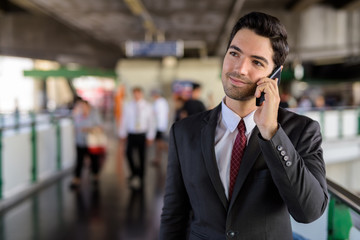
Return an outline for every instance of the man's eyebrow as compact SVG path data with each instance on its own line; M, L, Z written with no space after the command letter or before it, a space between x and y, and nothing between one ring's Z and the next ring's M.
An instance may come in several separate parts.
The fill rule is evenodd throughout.
M242 50L238 47L234 45L232 45L228 48L236 49L234 50L241 52L242 54Z
M268 65L269 63L267 59L261 56L253 55L250 57L255 58L264 62ZM233 49L241 53L243 53L243 51L238 47L234 45L231 45L229 48Z
M255 58L264 62L268 65L269 65L269 63L266 58L260 56L254 55L250 56L254 58Z

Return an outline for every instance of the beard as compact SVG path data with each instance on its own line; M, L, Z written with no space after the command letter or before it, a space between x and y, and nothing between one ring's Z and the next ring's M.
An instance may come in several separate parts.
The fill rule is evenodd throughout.
M257 87L256 83L253 83L250 79L238 74L239 73L233 72L228 72L230 73L226 73L222 80L223 84L223 88L225 93L229 98L240 101L245 101L249 100L253 98ZM234 77L232 78L241 79L245 84L246 82L247 86L241 87L239 87L232 85L228 79L230 77Z

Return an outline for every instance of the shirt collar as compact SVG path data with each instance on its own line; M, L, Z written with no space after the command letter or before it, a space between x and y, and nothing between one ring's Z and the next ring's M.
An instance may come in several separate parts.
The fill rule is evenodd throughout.
M239 116L228 107L226 105L222 99L222 105L221 112L222 118L224 122L227 129L231 132L235 131L241 119L241 117ZM250 133L256 125L254 121L254 114L256 110L255 110L249 114L245 117L243 118L246 128L246 134Z
M146 103L145 99L140 99L137 101L133 100L134 103L138 105L144 105L142 104Z

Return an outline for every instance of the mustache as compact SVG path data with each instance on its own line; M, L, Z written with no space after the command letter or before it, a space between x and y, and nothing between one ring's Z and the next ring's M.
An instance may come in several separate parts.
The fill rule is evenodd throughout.
M230 77L238 79L244 82L244 83L248 83L249 84L253 82L248 78L243 75L242 75L237 72L229 72L225 74L228 77Z

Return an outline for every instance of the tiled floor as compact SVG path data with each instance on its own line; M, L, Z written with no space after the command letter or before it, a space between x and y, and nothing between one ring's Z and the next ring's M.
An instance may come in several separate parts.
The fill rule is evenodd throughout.
M89 239L100 240L114 239L127 240L153 240L157 239L161 213L166 159L165 155L162 168L155 168L148 164L147 169L145 185L142 190L133 190L129 188L127 183L128 169L127 164L121 154L122 148L115 139L110 144L108 154L101 173L101 181L98 188L93 187L88 180L88 172L84 171L82 187L75 192L68 188L72 176L68 175L33 195L27 199L0 214L0 239L9 240L51 240L56 239L85 240ZM148 155L151 160L153 149L149 148Z

